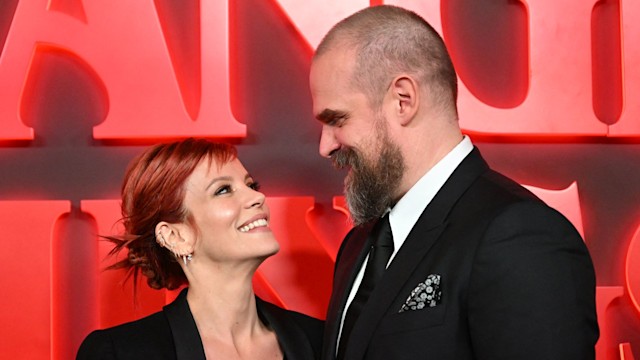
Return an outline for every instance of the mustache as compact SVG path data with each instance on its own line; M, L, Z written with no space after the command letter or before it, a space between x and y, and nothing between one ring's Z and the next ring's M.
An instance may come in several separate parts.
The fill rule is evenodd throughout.
M362 157L353 149L348 147L344 147L334 152L331 157L332 162L333 166L337 169L343 169L349 167L354 168L358 168L361 162Z

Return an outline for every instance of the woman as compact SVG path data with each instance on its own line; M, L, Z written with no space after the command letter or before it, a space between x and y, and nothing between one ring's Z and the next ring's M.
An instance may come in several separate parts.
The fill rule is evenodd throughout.
M183 141L157 145L146 151L129 165L122 191L122 208L125 233L121 238L109 238L116 243L113 253L127 248L129 257L113 266L128 268L136 276L140 272L147 277L148 284L155 289L173 289L189 284L176 299L161 311L139 320L92 333L83 341L76 359L308 359L319 358L321 344L322 324L319 320L266 303L255 296L252 287L252 278L260 263L280 249L269 227L269 211L259 187L239 161L234 147L201 139L188 139Z

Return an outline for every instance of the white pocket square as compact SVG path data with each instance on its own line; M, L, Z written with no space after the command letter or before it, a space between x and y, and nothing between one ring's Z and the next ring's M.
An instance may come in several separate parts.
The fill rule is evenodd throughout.
M440 303L442 293L440 289L440 284L441 276L438 274L431 274L422 282L417 285L412 291L410 295L402 306L399 312L418 310L428 307L434 307Z

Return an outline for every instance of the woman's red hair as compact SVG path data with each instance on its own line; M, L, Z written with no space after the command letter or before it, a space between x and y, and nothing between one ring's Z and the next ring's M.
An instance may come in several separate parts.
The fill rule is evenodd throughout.
M120 236L107 236L106 238L116 244L110 254L116 254L127 247L129 255L109 268L125 268L133 276L136 285L139 272L146 276L150 287L156 289L166 288L171 290L186 284L187 280L175 256L168 250L160 246L156 240L155 227L161 221L172 223L192 223L192 218L183 205L185 194L184 186L187 179L201 161L206 160L218 166L222 166L237 157L237 151L232 145L201 139L190 138L182 141L156 145L148 149L130 163L126 173L121 195L122 199L121 207L125 232Z

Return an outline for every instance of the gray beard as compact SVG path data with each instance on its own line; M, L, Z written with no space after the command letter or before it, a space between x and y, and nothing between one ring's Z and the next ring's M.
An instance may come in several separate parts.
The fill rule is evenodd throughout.
M338 168L351 167L351 170L347 176L345 184L345 196L352 220L356 226L380 217L385 213L387 209L396 204L393 194L399 185L405 170L404 160L400 148L390 141L385 135L382 140L382 150L380 155L374 163L366 161L363 155L351 148L344 148L336 152L333 157L334 166Z

